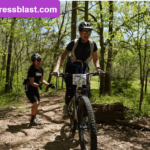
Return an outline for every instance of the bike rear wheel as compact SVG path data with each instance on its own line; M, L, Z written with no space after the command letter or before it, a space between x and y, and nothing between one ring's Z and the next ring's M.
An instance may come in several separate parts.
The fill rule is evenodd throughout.
M75 132L77 128L77 119L76 121L75 116L74 103L74 99L73 97L69 105L68 109L70 120L70 126L72 131Z
M89 98L86 96L82 96L79 98L79 102L78 117L78 125L79 135L81 150L97 150L97 139L96 126L95 117L93 111L93 109L90 102Z

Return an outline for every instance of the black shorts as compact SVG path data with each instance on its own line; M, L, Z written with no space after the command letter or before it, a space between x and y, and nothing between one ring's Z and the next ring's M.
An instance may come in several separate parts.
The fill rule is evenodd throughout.
M27 97L33 105L34 102L38 102L36 101L40 102L40 97L39 93L35 92L27 92L29 91L25 92Z

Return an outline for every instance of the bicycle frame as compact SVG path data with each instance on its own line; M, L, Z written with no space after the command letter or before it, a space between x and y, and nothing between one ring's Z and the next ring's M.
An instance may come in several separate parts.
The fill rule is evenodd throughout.
M92 106L88 97L84 92L85 89L87 84L86 80L89 74L90 75L94 75L92 76L99 75L99 73L86 73L86 77L85 74L73 74L72 83L72 85L74 85L77 87L73 87L74 91L74 95L70 102L68 106L68 113L70 120L70 127L72 132L75 132L78 126L79 136L80 146L82 150L86 150L88 146L92 150L97 150L97 141L96 124L94 115L93 111ZM68 76L72 76L72 74L66 74L62 73L57 75L61 76L59 77L63 77L65 78ZM87 140L89 142L88 144L84 142ZM85 84L85 88L84 86Z
M74 119L78 121L78 119L77 115L78 117L77 112L77 105L78 101L77 101L79 96L81 95L81 91L83 90L78 88L82 88L82 85L77 85L76 87L75 94L73 98L74 108L74 112L75 114Z
M76 90L75 90L73 99L74 109L74 119L77 120L78 123L78 116L77 111L78 113L77 108L78 110L79 97L80 97L82 93L81 93L83 89L84 91L83 86L84 85L79 84L76 85ZM86 73L87 76L91 74L94 74L92 73ZM95 74L96 74L96 73L95 72ZM68 114L69 114L69 113L68 112Z
M83 88L82 85L78 84L76 86L75 93L74 91L75 94L73 98L72 97L73 101L74 112L74 116L75 114L74 119L78 121L78 116L77 111L78 107L77 109L78 105L77 106L79 97L80 96L83 89L81 88ZM59 77L64 77L69 76L74 74L67 74L61 73L57 75L61 76ZM98 75L100 74L96 72L94 73L84 73L88 76L89 75L94 75L92 76ZM105 74L105 72L102 73ZM50 74L53 75L53 73ZM68 113L69 115L69 112Z

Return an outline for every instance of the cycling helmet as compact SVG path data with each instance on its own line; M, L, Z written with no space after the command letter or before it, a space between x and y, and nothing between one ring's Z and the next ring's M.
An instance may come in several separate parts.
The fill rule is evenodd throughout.
M81 22L79 25L78 29L80 30L78 31L82 31L83 28L89 29L93 30L92 25L88 22Z
M31 56L31 61L34 62L36 58L37 59L41 59L42 58L40 54L36 53Z

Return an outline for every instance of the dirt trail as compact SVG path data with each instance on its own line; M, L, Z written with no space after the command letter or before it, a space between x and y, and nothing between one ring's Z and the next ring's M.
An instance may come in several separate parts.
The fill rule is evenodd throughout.
M5 109L0 109L0 150L80 150L79 140L78 135L78 130L76 133L72 133L70 129L69 119L66 120L62 119L62 108L63 104L62 101L64 98L64 93L47 95L43 97L41 95L41 103L38 112L37 116L44 125L38 126L29 126L31 104L27 100L24 105L17 107L11 107L11 109L3 110ZM146 131L137 130L127 127L120 126L119 124L106 124L108 125L101 124L97 124L97 132L98 146L98 150L150 150L150 132ZM150 118L146 118L147 123L150 124Z

